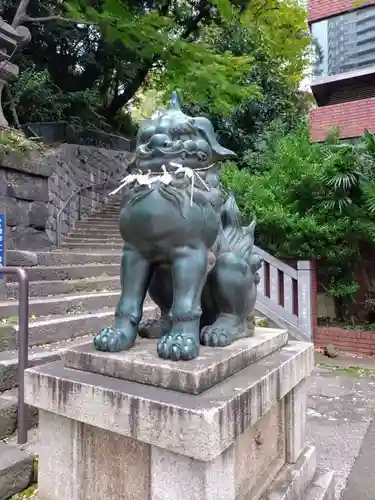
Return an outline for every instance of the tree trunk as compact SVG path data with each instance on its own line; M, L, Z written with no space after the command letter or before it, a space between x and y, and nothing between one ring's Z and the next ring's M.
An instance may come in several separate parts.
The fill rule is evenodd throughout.
M15 29L19 27L22 23L24 19L26 16L27 9L29 5L30 1L31 0L21 0L20 2L17 10L12 23L12 27Z
M117 114L128 102L135 94L143 84L149 72L152 67L153 62L148 62L140 66L131 82L127 86L122 94L115 96L107 108L103 110L103 115L110 121L114 119Z

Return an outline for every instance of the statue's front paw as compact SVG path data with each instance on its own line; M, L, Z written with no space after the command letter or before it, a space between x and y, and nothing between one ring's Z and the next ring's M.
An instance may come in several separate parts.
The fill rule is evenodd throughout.
M200 340L201 344L205 346L216 347L224 347L230 345L233 341L231 332L226 328L215 327L214 325L210 326L207 326L203 328L200 334Z
M101 330L98 334L94 336L94 346L97 350L101 351L110 352L119 352L124 350L129 349L134 345L136 334L135 335L133 329L122 329L110 327Z
M184 360L185 361L196 358L199 354L199 342L195 336L186 334L182 334L179 332L170 332L162 337L157 346L157 351L160 358L166 359L170 359L174 361Z

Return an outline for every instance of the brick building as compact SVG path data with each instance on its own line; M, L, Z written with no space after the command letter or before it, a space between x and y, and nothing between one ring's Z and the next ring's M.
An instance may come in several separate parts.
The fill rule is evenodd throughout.
M311 140L323 141L334 126L340 128L342 139L353 139L362 135L367 128L375 134L375 0L362 1L350 0L308 0L308 18L315 54L311 87L317 106L310 114ZM375 354L375 332L352 330L340 328L317 326L317 315L335 317L323 293L318 292L316 272L313 276L313 290L317 299L313 303L313 319L314 341L316 345L323 346L331 343L344 350L361 352L367 354ZM369 262L372 267L373 259L369 257Z
M324 140L330 130L334 127L341 128L341 138L354 138L362 135L366 127L375 133L375 0L363 1L360 7L354 7L359 3L352 0L309 0L308 8L309 16L309 23L315 51L315 56L311 86L317 105L311 113L311 135L313 140L319 141Z

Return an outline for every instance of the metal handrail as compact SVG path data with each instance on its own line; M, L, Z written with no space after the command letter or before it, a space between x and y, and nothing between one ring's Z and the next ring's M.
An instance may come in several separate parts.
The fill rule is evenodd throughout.
M67 207L75 196L79 195L78 212L78 220L80 220L82 215L82 192L86 189L93 189L102 186L104 188L108 185L117 185L123 178L119 179L108 179L105 181L98 183L91 183L80 187L72 193L64 203L63 207L58 211L56 219L56 245L58 249L61 245L61 217Z
M0 275L14 275L19 283L19 306L18 315L19 319L18 332L18 401L17 405L18 419L17 443L21 445L27 443L28 421L28 410L24 400L25 390L24 377L24 373L28 366L28 344L29 322L29 282L27 273L24 269L15 267L0 267Z

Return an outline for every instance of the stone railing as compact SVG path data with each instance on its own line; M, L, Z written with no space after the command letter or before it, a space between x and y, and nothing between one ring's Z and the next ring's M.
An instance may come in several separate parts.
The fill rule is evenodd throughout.
M295 268L281 261L258 247L253 248L260 256L263 260L262 268L259 270L261 280L258 286L258 293L256 309L261 313L279 326L287 328L292 337L302 341L311 341L313 328L312 305L312 270L310 261L298 261Z
M135 144L135 139L128 138L121 135L93 129L75 126L64 121L58 122L49 122L29 123L23 126L24 133L28 136L41 138L45 144L52 145L65 142L70 144L83 145L106 149L130 152L134 150Z

